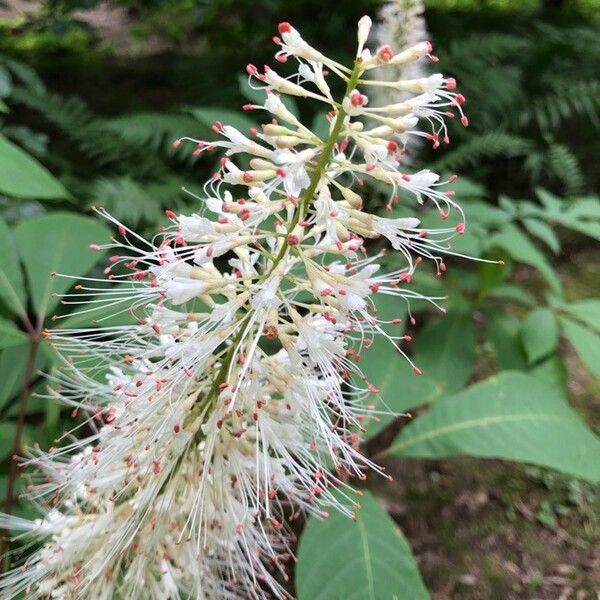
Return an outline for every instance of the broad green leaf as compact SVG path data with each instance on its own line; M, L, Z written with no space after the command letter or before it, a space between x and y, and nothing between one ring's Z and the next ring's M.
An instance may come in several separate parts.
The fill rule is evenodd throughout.
M440 395L441 391L433 381L423 376L416 376L406 358L397 351L389 340L382 335L377 335L369 349L363 348L358 366L366 379L355 382L362 387L369 383L380 391L369 399L369 403L374 403L376 410L389 413L377 415L377 420L372 419L365 423L367 430L366 437L371 437L380 431L393 419L393 415L399 415L413 407L433 401ZM382 329L391 337L402 336L405 328L405 318L407 314L407 306L404 301L393 296L378 294L374 297L378 320L391 321L398 318L403 320L397 325L390 323L382 325ZM403 347L407 342L398 342Z
M600 299L590 299L559 306L563 309L587 325L595 329L600 331Z
M69 194L60 182L50 174L50 172L33 158L0 134L0 192L12 197L34 199L62 199L69 198Z
M377 317L379 321L388 321L381 326L384 332L391 336L402 336L405 328L405 323L408 312L408 306L405 300L396 296L379 293L374 296L374 303ZM395 324L391 323L396 319L400 319L401 323Z
M537 308L530 312L524 320L522 326L521 333L523 345L529 362L531 364L548 355L556 348L558 341L558 325L554 315L548 308Z
M484 198L486 194L484 186L466 177L460 176L452 185L452 189L455 193L455 195L461 202L470 198ZM441 180L447 180L453 173L446 173L441 176Z
M330 125L329 121L327 119L327 111L323 111L315 114L312 123L311 127L311 131L321 139L327 139L328 135L329 135Z
M11 453L13 445L15 430L15 423L13 422L5 421L0 423L0 462L3 461L9 457Z
M4 349L0 351L0 407L4 408L6 404L15 400L22 387L24 375L29 354L29 342ZM34 372L44 368L47 363L47 356L41 351L39 351L36 359Z
M89 306L83 305L76 306L74 311L68 315L59 317L54 323L52 329L64 329L88 327L111 327L129 325L133 325L137 323L137 319L130 315L128 303L123 303L113 306L106 302L106 297L103 298L99 293L98 297L86 298L86 300L97 301L104 300L104 302L97 302ZM98 307L92 311L87 312L92 305Z
M526 218L528 219L523 219L523 224L530 234L536 237L542 241L556 254L560 251L560 243L556 235L551 227L545 223L536 219Z
M27 403L27 416L35 415L35 419L45 416L46 410L49 405L57 406L59 411L62 405L55 399L49 399L44 397L48 391L48 381L43 377L38 377L38 381L32 386ZM9 418L18 418L19 410L19 398L17 395L7 408L5 414ZM49 369L46 365L45 369Z
M537 365L530 371L531 375L537 377L553 387L557 392L560 391L566 401L568 392L567 388L568 378L568 371L562 357L559 353L554 353Z
M9 230L4 221L0 217L0 298L11 312L22 316L26 314L26 294L23 282L21 269L19 263L15 245L11 231Z
M424 375L416 376L408 362L402 355L393 348L388 340L379 337L369 349L362 352L360 361L358 364L367 381L356 381L363 386L368 383L378 390L368 401L374 404L376 410L387 414L381 414L377 415L378 420L369 420L365 425L367 430L366 437L372 437L384 428L393 418L394 414L399 415L414 407L432 402L442 395L442 390L437 383Z
M0 423L0 463L8 458L12 455L16 428L16 422L11 420L7 420ZM32 445L36 440L33 427L25 425L22 430L21 435L21 449Z
M592 433L578 415L564 401L560 392L533 376L515 372L504 372L457 394L434 403L428 411L405 427L387 451L397 455L438 459L463 454L481 457L516 460L548 467L592 481L600 481L600 439Z
M531 293L519 286L512 284L505 284L494 289L490 294L491 297L495 298L515 301L529 307L534 307L537 303L536 298Z
M480 257L483 253L485 239L488 233L484 226L475 222L468 222L465 234L456 236L452 239L451 245L452 251L458 253L471 257ZM452 273L453 269L449 271Z
M478 276L478 283L479 297L484 298L485 297L504 282L510 273L511 269L510 261L507 261L507 264L502 265L489 263L480 263L477 270ZM485 258L491 258L493 257L487 256Z
M570 319L562 318L560 320L565 334L575 349L581 360L596 377L600 377L600 336L589 329Z
M537 269L543 276L553 290L560 293L562 288L560 281L552 268L541 251L513 224L508 224L503 227L501 231L490 237L490 245L495 245L504 249L514 260L531 266Z
M464 210L467 218L468 228L471 223L480 223L487 226L494 225L501 225L511 221L511 217L504 211L485 202L473 201L467 201L464 206Z
M417 335L414 344L414 360L425 376L434 381L443 393L449 393L459 390L468 380L473 368L476 354L476 343L474 326L470 315L466 313L457 311L450 311L447 316L442 317L428 323Z
M512 369L525 370L527 366L526 359L523 347L521 343L521 321L514 315L505 313L496 309L486 309L484 312L487 332L492 345L497 365L501 370Z
M240 93L248 100L255 104L259 105L263 105L266 98L265 92L262 90L252 88L249 84L247 75L245 75L240 73L237 77L239 89Z
M70 213L55 212L32 220L22 222L15 228L15 236L26 271L34 310L38 316L44 317L58 305L59 298L51 295L53 291L61 295L75 284L74 279L63 277L53 277L51 273L59 273L73 277L84 276L100 258L99 254L89 248L90 243L102 243L108 240L111 231L99 220Z
M28 336L22 331L18 329L14 323L0 317L0 348L4 349L10 347L23 344L28 342Z
M365 492L361 500L361 506L354 521L338 512L331 511L327 521L320 521L313 517L308 522L300 541L296 571L296 588L298 600L424 600L430 597L423 583L409 545L400 530L369 492Z

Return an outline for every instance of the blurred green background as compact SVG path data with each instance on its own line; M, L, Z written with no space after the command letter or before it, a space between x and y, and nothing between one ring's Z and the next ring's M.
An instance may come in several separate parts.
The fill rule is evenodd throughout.
M34 396L45 387L37 369L51 369L53 354L40 337L43 327L53 327L52 314L69 314L55 299L46 302L50 270L83 275L95 264L83 249L91 236L105 234L101 226L81 217L96 203L141 232L151 232L164 223L163 210L194 207L180 186L198 190L214 166L209 159L193 157L189 147L172 148L171 141L178 136L207 137L216 117L244 129L255 124L247 113L234 112L251 97L243 76L247 61L260 65L273 59L272 37L280 20L292 21L313 44L345 63L355 48L355 23L365 12L376 19L381 1L190 0L105 2L45 0L0 2L0 274L0 371L0 494L14 496L13 512L27 514L27 508L18 498L21 479L11 493L11 454L34 441L48 447L63 430L70 415ZM430 374L426 385L407 388L411 398L389 403L399 411L431 403L434 394L452 393L504 370L518 370L542 382L572 404L597 433L600 429L600 266L597 242L600 237L600 205L597 194L600 171L600 1L433 0L425 3L425 23L443 72L456 77L467 100L470 127L451 127L452 144L434 150L425 145L410 151L414 169L425 166L443 173L459 173L456 199L464 205L469 227L457 250L473 255L506 260L503 268L449 259L453 266L441 282L428 271L418 277L422 289L447 296L451 325L418 306L430 321L416 335L415 356ZM599 486L537 467L459 457L444 461L390 459L388 467L397 480L393 485L369 484L408 537L433 599L559 598L592 599L600 588ZM311 105L296 107L305 121L322 127L322 115ZM382 189L371 189L370 210L383 211L386 200ZM405 366L391 361L398 374L393 385L402 385ZM80 239L81 255L75 258L68 245ZM478 455L474 449L464 446L456 453ZM382 436L369 440L375 454Z

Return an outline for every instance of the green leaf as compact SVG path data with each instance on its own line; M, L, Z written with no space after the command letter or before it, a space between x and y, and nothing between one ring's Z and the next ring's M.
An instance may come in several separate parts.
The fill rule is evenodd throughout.
M369 420L365 425L367 430L365 438L372 437L390 423L394 414L399 415L414 407L432 402L442 396L442 390L437 383L424 375L418 376L413 373L412 368L406 359L392 347L389 341L383 338L378 338L368 350L362 352L360 361L358 365L366 378L366 383L370 384L379 390L376 397L375 408L379 411L391 413L378 415L378 420ZM370 404L374 398L369 398ZM364 386L365 382L358 382Z
M501 369L510 369L525 370L527 365L524 350L521 343L521 322L516 316L493 309L484 310L487 332L492 345L497 365Z
M515 301L529 307L534 307L537 303L536 298L529 292L520 286L512 284L505 284L494 289L490 294L491 297L495 298Z
M542 188L536 188L535 192L538 198L547 210L551 213L560 213L563 207L563 201L559 198L546 190Z
M417 334L414 349L414 360L425 376L434 381L444 394L460 390L470 377L474 365L476 350L475 330L470 314L452 310L447 316L431 321Z
M240 73L237 77L239 89L240 93L248 100L254 104L260 105L264 104L266 97L265 92L262 90L252 88L249 84L248 79L246 75Z
M542 241L556 254L560 251L560 243L556 235L551 227L545 223L536 219L527 218L522 221L524 226L528 230L530 234L536 237Z
M11 453L13 444L15 429L15 422L5 422L0 422L0 461L3 461L9 457Z
M390 413L377 415L377 420L372 419L365 423L367 439L383 429L393 418L416 406L434 401L442 392L431 379L423 376L415 376L409 362L397 351L389 340L382 335L377 335L370 347L363 349L358 366L366 379L355 382L363 388L367 382L379 390L376 396L368 399L370 404L375 400L376 410ZM393 296L377 294L375 300L378 320L389 321L397 318L402 319L402 323L395 325L390 323L382 325L382 329L390 336L402 336L404 329L404 321L407 314L407 306L405 302Z
M551 353L556 348L558 341L558 325L555 316L549 309L543 308L537 308L529 313L523 322L521 331L523 346L530 364L534 363Z
M380 327L384 332L391 336L398 336L402 335L405 328L405 322L408 311L408 306L405 300L396 296L379 293L374 296L374 303L377 317L379 321L388 321ZM400 319L402 323L396 324L390 323L396 319ZM392 348L388 341L388 348Z
M543 254L517 227L512 224L508 224L503 227L501 231L491 237L489 241L492 246L496 245L502 248L515 260L531 266L537 269L542 275L554 291L560 293L562 288L560 281Z
M460 176L452 185L452 189L455 193L455 196L462 201L471 198L484 198L486 194L484 186L478 183L473 180L463 176ZM450 171L441 176L441 180L447 180L452 174Z
M584 198L569 204L546 191L539 188L535 191L545 207L546 211L540 211L539 215L546 219L552 224L556 223L593 238L600 240L600 228L598 204L598 198Z
M3 220L0 217L0 297L4 302L9 310L16 314L23 316L26 314L26 295L23 283L21 270L12 234Z
M69 315L62 315L53 323L53 329L61 329L101 327L110 327L130 325L135 325L138 321L130 313L126 303L122 303L116 306L111 306L106 302L106 298L100 294L97 296L84 298L92 302L99 301L84 307L79 306ZM93 306L98 307L93 310L88 312L84 312Z
M567 396L568 371L561 354L555 353L534 367L530 372L532 375L541 379L549 385L553 386L556 391L561 392L566 402Z
M451 397L438 401L424 414L405 427L388 450L396 455L437 459L462 454L483 457L516 460L548 467L592 481L600 481L600 439L591 432L577 414L566 404L558 391L533 376L515 372L504 372Z
M600 223L589 221L570 218L567 214L559 219L559 223L564 226L584 235L600 241Z
M600 219L600 202L597 196L585 197L579 198L569 203L565 212L569 217L576 218Z
M311 131L321 139L327 139L329 134L330 124L327 118L327 111L322 111L317 113L316 113L313 119L311 127Z
M511 217L503 210L480 201L465 201L464 209L468 224L467 228L469 229L471 222L480 223L489 226L495 226L504 224L511 221Z
M23 379L29 354L29 342L13 346L0 351L0 405L3 410L7 403L15 399L21 389L23 383ZM43 369L47 363L47 356L42 352L38 352L35 364L35 372L40 369Z
M582 361L587 367L596 377L600 377L600 336L592 331L588 328L582 326L576 322L566 318L560 318L564 333L571 343Z
M16 428L16 422L11 420L0 423L0 463L8 458L12 455ZM31 445L37 440L33 435L34 431L33 427L26 425L22 428L21 437L21 449Z
M34 310L39 317L43 317L53 310L59 302L59 298L50 295L52 291L62 294L74 285L74 279L60 277L53 277L51 273L59 273L73 277L84 276L99 259L99 254L89 248L90 243L102 243L108 239L110 231L104 224L95 219L69 213L56 212L36 219L21 222L15 229L15 235L27 275Z
M500 195L498 201L500 207L504 210L506 214L510 215L512 217L516 216L517 212L518 212L517 205L514 200L506 196Z
M354 600L423 600L429 597L408 543L395 524L369 492L365 492L355 522L339 512L332 512L326 521L320 521L313 517L309 521L300 540L296 573L296 588L298 600L331 600L335 599Z
M28 342L28 336L16 327L14 323L0 317L0 348L6 348L26 343Z
M510 264L504 264L504 265L488 263L480 263L477 270L478 274L478 283L479 297L484 298L496 288L500 286L505 281L511 270ZM486 258L492 258L492 256L486 256ZM493 259L498 257L494 256Z
M44 200L69 198L69 194L60 182L50 174L50 172L33 158L0 134L0 192L16 198L39 199Z
M565 305L561 305L560 307L587 325L595 329L600 331L600 299L589 299Z

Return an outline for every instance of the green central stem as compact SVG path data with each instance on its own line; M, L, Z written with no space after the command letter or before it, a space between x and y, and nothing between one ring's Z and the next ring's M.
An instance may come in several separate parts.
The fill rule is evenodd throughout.
M311 174L308 187L300 197L298 203L298 209L294 214L287 228L287 232L281 247L270 268L265 274L261 276L260 281L268 279L286 256L289 249L288 236L293 231L300 221L306 214L310 204L325 173L328 164L331 159L334 146L342 130L347 114L340 103L332 130L324 146L317 164ZM209 409L216 401L219 387L225 382L231 362L234 358L235 350L243 337L244 327L243 324L232 340L231 346L226 354L209 390L198 409L204 410L208 405ZM346 98L355 87L362 72L360 61L356 60L348 80L345 94Z
M286 254L289 248L287 237L292 232L299 222L305 215L329 163L334 146L341 132L347 114L340 104L335 122L328 139L324 146L318 162L314 170L311 174L309 185L303 194L299 197L299 210L296 211L287 229L287 234L284 240L281 248L270 269L262 278L266 279L272 274ZM345 94L345 98L354 89L362 71L360 68L361 62L356 60L352 71L348 80Z

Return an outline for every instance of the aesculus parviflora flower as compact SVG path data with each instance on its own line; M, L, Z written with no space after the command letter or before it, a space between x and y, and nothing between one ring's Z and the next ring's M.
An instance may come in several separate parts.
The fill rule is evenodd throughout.
M224 150L218 169L205 185L195 214L166 213L172 224L147 240L99 209L98 213L116 225L115 239L93 248L111 251L105 280L84 279L62 302L81 305L78 312L129 313L135 324L46 332L65 364L52 376L48 395L85 419L46 452L38 450L22 462L33 470L27 493L40 509L40 519L31 521L4 516L0 524L39 542L38 549L0 581L1 597L76 599L262 598L287 596L284 586L293 556L292 521L302 514L341 510L351 516L358 499L347 481L371 469L386 475L359 451L365 420L378 417L377 383L365 380L358 361L378 334L403 354L410 336L389 334L391 323L380 320L373 302L377 295L390 295L403 302L425 298L410 287L414 271L425 257L441 276L451 237L465 232L464 219L447 182L431 171L407 172L402 163L403 148L412 135L428 139L436 146L449 140L444 119L456 115L467 126L455 81L440 74L409 80L379 80L369 72L435 57L427 40L398 52L387 44L370 52L365 46L372 21L364 16L358 23L358 51L352 66L341 65L309 45L289 23L280 23L276 58L284 72L247 65L250 84L265 91L263 104L248 104L243 109L268 113L262 128L246 132L215 122L216 142L183 138L174 143L194 143L194 155ZM369 179L388 186L390 211L401 191L438 208L440 228L422 228L418 217L388 218L367 212L362 201ZM284 106L283 93L321 103L328 109L329 135L322 140ZM400 253L401 268L382 273L378 254L367 254L367 241L383 237ZM409 100L374 107L367 96L377 85L410 93ZM329 83L337 77L345 86L343 97L335 99ZM458 226L444 226L450 212L458 211ZM237 155L249 157L242 169Z

